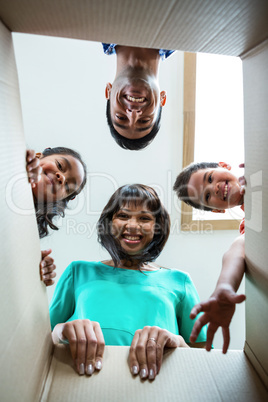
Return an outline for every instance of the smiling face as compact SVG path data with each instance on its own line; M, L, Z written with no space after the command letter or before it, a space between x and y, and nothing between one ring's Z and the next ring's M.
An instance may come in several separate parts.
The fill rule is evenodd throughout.
M106 98L110 100L110 111L112 123L116 131L121 135L130 139L136 139L141 138L150 133L156 121L160 107L164 106L166 98L166 94L163 90L160 94L158 83L155 77L148 74L142 69L128 67L116 78L113 84L107 84L105 93Z
M57 154L53 154L40 159L40 165L42 168L41 178L40 180L33 189L33 194L38 202L54 202L58 200L62 200L70 196L79 189L83 181L85 175L83 167L79 160L70 155Z
M138 254L141 251L151 242L154 236L155 228L155 218L153 213L142 206L144 205L125 204L118 212L113 215L112 222L112 235L119 241L122 248L127 254L132 255Z
M223 210L234 207L243 203L243 196L240 192L240 185L237 177L228 170L220 167L216 168L201 169L192 174L187 187L189 198L195 203L212 209L213 210Z

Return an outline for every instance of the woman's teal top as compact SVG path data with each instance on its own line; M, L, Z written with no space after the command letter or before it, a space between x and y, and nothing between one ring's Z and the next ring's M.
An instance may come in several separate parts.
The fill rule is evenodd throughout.
M194 321L189 318L192 307L199 302L198 294L188 274L180 271L161 268L155 271L138 271L111 267L100 262L77 261L70 264L61 276L55 290L50 306L50 316L52 330L56 324L79 319L88 319L99 322L103 333L106 345L130 345L136 329L141 329L145 326L156 326L166 329L175 334L180 334L188 343ZM203 327L196 342L206 342L206 329Z

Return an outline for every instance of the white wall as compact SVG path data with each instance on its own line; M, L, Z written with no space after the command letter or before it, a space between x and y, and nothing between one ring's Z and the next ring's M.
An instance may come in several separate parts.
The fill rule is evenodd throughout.
M178 52L160 65L160 90L167 90L167 102L162 115L162 127L154 141L147 149L138 152L122 150L112 138L106 123L104 90L106 82L112 82L115 74L115 57L103 55L101 44L92 42L18 34L13 34L20 85L24 124L27 147L40 151L47 147L65 146L79 150L88 167L88 183L83 193L74 201L73 210L66 213L66 218L59 222L61 229L41 241L41 249L52 248L57 268L57 279L72 260L100 260L108 257L106 251L102 250L96 240L95 225L101 211L111 195L118 186L128 183L138 182L154 186L171 215L173 229L169 241L157 262L167 267L174 268L189 272L198 290L201 299L207 298L213 290L221 268L221 257L238 234L234 231L216 231L212 233L184 233L179 230L180 216L179 209L180 205L174 196L172 189L176 176L182 168L182 152L183 120L182 112L183 92L183 52ZM243 349L245 334L244 305L239 305L231 325L231 349ZM222 348L222 337L219 330L213 345L217 348ZM47 288L49 300L53 293L54 287ZM244 292L244 283L239 289Z

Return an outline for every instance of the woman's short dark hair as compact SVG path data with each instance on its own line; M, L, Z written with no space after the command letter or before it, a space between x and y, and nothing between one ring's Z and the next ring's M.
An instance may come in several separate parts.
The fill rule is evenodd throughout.
M158 132L160 128L161 117L162 113L162 108L160 105L159 109L155 124L154 124L150 133L141 138L135 139L130 139L120 135L114 127L112 122L110 110L110 100L107 100L106 113L107 122L112 136L120 147L124 149L131 150L140 150L148 146L153 140Z
M187 204L195 208L211 212L212 208L207 207L196 203L191 200L188 193L188 185L191 177L193 173L197 172L198 170L210 168L215 168L219 167L219 164L215 162L200 162L196 163L193 163L184 168L180 174L178 175L174 184L173 189L177 194L178 198L185 202Z
M64 199L51 202L38 202L38 200L34 199L38 229L40 238L43 238L48 235L49 231L49 227L54 230L58 230L58 228L53 221L54 218L59 217L65 217L65 210L68 206L68 202L81 192L84 187L86 183L87 177L87 170L86 165L83 161L79 153L71 149L64 147L55 147L53 148L46 148L42 153L41 159L54 154L67 155L73 156L75 158L82 164L84 172L84 178L82 183L80 187L73 193Z
M140 184L134 184L132 185L125 185L119 188L111 197L107 204L104 208L97 224L98 238L99 242L110 254L115 266L119 265L121 260L133 262L133 258L140 265L155 260L160 254L169 236L170 230L170 219L168 213L162 204L155 190L148 186ZM131 204L135 206L140 205L144 205L146 210L148 210L155 216L155 233L153 239L147 246L147 247L133 257L125 253L121 247L119 241L111 234L113 216L126 204Z

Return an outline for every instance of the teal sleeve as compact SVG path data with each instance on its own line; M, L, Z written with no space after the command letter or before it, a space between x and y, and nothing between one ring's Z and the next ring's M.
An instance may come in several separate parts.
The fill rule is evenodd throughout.
M73 277L72 264L70 264L63 273L60 278L58 282L51 301L49 308L51 326L52 331L56 324L66 322L72 315L74 311L75 302L74 291Z
M185 281L185 295L181 305L179 317L178 321L180 334L184 339L186 343L190 343L190 336L195 320L190 319L190 313L192 309L196 304L200 302L199 296L195 287L190 277L187 274ZM207 329L205 325L201 330L196 342L206 342L206 337Z

